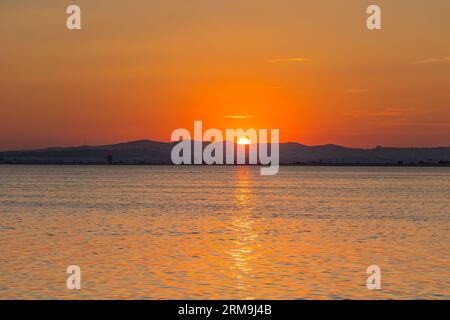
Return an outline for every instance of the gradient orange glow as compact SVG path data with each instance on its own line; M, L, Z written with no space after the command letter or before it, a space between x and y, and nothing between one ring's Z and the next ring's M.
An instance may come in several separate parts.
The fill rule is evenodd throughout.
M135 1L128 3L119 0L101 1L78 0L83 19L81 31L68 31L65 27L65 3L26 0L0 3L0 71L0 150L89 144L94 145L141 139L169 141L171 132L177 128L191 128L194 120L201 120L208 128L278 128L282 142L291 141L312 145L332 143L350 146L450 146L450 41L449 0L424 2L419 0L377 1L383 11L383 30L374 32L365 27L366 9L370 1L227 0L207 1Z

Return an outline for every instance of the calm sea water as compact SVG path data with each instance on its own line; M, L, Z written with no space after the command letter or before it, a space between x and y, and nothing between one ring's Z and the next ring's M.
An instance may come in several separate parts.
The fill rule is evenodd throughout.
M278 176L261 177L258 168L243 167L83 166L0 166L0 298L73 298L216 299L389 298L428 298L435 299L450 298L450 168L282 167ZM382 291L372 291L366 288L366 268L371 265L379 265L382 272ZM66 289L66 267L77 264L82 269L82 287L79 291Z

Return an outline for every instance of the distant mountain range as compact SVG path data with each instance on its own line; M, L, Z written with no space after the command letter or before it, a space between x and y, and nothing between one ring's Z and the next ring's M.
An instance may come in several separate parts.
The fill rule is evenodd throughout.
M280 143L280 163L286 165L318 165L322 164L337 165L450 165L450 147L416 148L389 148L379 147L372 149L349 148L336 145L308 146L296 143ZM130 142L100 146L61 147L32 150L0 152L0 163L27 164L158 164L171 164L171 150L177 142L171 143L158 142L146 140L139 140Z

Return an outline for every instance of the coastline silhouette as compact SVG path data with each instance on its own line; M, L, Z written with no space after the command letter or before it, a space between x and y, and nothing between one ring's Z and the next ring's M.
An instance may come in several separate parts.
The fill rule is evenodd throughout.
M372 149L352 148L329 144L330 145L310 146L289 142L280 144L280 165L389 165L450 166L450 147L434 147L398 148L378 146ZM98 146L56 147L34 150L0 151L0 164L94 164L159 165L172 165L170 156L172 147L179 142L168 143L146 140L139 140L128 142Z

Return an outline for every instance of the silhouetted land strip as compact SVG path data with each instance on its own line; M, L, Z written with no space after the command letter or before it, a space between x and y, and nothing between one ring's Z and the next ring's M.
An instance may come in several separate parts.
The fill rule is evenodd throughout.
M380 147L369 149L350 148L334 145L308 146L296 143L281 143L279 147L280 151L280 164L287 166L397 166L446 167L450 166L450 147L418 148L388 148ZM171 150L176 143L157 142L146 140L99 146L59 147L34 150L8 151L0 152L0 164L81 165L171 165Z

